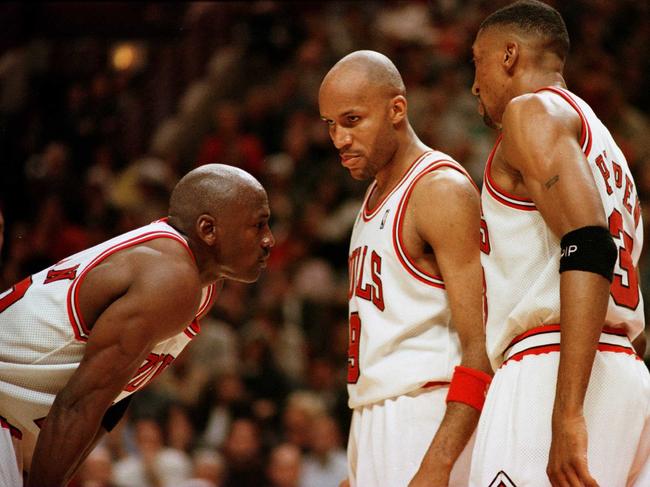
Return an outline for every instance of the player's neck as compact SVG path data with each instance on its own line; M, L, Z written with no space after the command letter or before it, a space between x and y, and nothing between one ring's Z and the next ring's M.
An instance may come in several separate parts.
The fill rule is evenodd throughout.
M534 92L542 88L550 86L566 88L566 84L561 72L555 71L532 71L520 77L522 78L514 85L514 97Z
M431 149L421 142L410 126L404 136L404 140L400 142L397 149L390 162L387 164L377 173L375 178L377 183L376 190L376 194L380 197L390 191L401 179L415 161L425 152Z

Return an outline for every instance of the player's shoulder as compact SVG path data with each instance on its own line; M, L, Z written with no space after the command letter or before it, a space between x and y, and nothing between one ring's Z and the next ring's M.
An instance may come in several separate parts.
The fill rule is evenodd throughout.
M173 276L178 280L183 280L187 285L195 281L198 286L199 280L199 275L197 266L191 251L188 245L174 239L163 238L159 239L155 239L142 246L141 251L148 255L147 264L151 268L167 275Z
M469 175L456 161L450 159L434 166L433 170L425 173L417 182L413 189L413 198L416 203L440 205L441 201L452 204L462 201L473 200L478 200L479 194L478 188Z
M502 121L504 133L508 129L520 129L529 128L533 130L548 127L571 127L580 122L579 115L562 97L549 89L532 93L526 93L513 98L506 106L503 115Z
M116 266L123 266L130 271L132 281L148 287L154 286L167 292L177 292L183 295L196 293L201 288L199 273L189 248L178 240L170 238L156 238L134 246L116 254L115 259Z
M446 191L470 188L474 188L478 190L463 166L449 155L443 152L433 150L429 157L430 162L424 169L424 174L418 179L414 190L419 192L426 191L442 192Z

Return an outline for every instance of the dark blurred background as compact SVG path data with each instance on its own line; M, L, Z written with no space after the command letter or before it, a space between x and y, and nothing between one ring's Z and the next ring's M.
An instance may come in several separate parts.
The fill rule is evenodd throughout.
M388 55L400 69L407 87L410 119L424 142L457 158L481 184L483 164L496 135L482 124L470 91L473 74L469 50L480 21L504 1L441 0L437 1L291 2L263 1L206 3L90 2L0 3L0 206L5 222L0 277L3 289L67 255L165 215L169 191L181 175L200 164L218 162L240 166L258 177L269 191L277 244L267 271L257 285L227 284L210 316L202 322L201 336L153 385L136 395L128 417L87 460L74 486L337 486L346 471L344 447L349 422L345 385L347 349L347 252L349 232L366 185L354 182L340 165L318 112L317 93L322 76L342 56L356 49L375 49ZM566 73L569 88L589 102L614 135L634 173L646 223L650 221L646 208L650 193L650 139L648 135L650 100L650 4L633 0L570 0L552 2L564 15L573 43ZM645 251L639 268L647 303L650 266Z

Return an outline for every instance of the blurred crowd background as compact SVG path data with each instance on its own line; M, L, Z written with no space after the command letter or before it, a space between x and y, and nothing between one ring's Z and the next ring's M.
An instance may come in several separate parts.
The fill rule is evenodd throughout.
M5 218L0 270L2 289L72 253L165 215L170 190L181 175L200 164L218 162L240 166L258 177L269 192L276 243L267 271L256 285L227 284L210 316L203 320L199 337L153 384L135 396L127 417L91 455L72 485L79 487L121 486L250 487L333 487L346 475L345 443L350 415L346 404L345 375L347 359L347 239L366 185L353 181L339 163L317 108L318 87L324 74L339 58L355 49L375 49L391 57L406 83L411 122L424 142L457 158L481 184L483 164L495 138L476 112L477 104L470 92L473 75L470 47L482 18L507 1L434 0L430 1L151 3L2 3L0 7L0 209ZM633 0L569 0L551 2L563 13L573 42L566 73L569 88L588 101L613 133L633 170L647 225L650 193L650 58L650 4ZM639 269L645 292L650 290L650 262L645 251Z

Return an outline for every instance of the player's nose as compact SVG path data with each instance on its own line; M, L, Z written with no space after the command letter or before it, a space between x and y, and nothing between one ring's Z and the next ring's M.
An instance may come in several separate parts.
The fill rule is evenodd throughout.
M472 94L475 96L479 96L479 92L480 92L478 84L475 79L474 81L471 90Z
M266 249L270 249L276 244L275 239L273 234L270 229L269 229L267 233L262 239L262 247Z
M330 132L331 137L334 145L339 150L351 144L352 139L350 132L341 128L333 128Z

